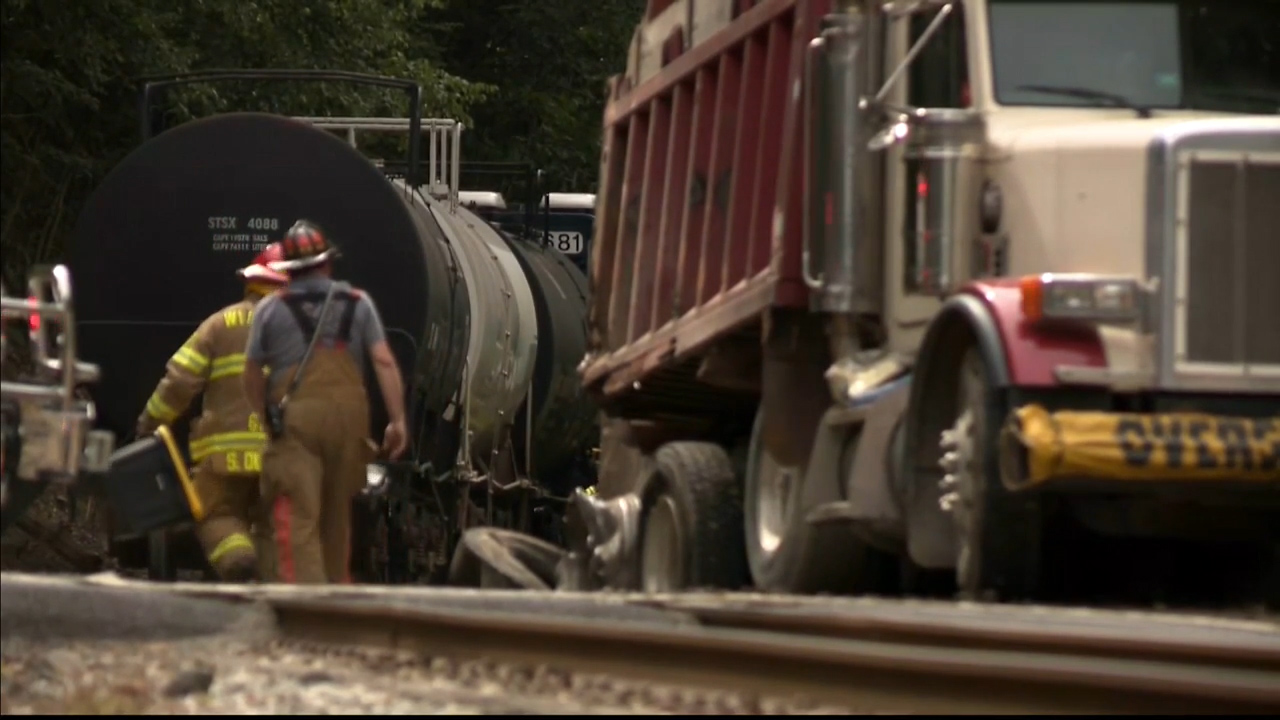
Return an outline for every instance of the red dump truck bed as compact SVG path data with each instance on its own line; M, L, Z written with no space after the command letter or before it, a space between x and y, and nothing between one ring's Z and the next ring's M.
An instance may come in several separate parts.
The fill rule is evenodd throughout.
M830 0L651 0L633 42L626 73L610 79L605 118L593 257L592 349L582 367L584 383L606 397L686 365L712 342L757 321L769 305L806 306L808 293L801 277L802 164L799 92L806 42L816 34L818 19L830 11Z

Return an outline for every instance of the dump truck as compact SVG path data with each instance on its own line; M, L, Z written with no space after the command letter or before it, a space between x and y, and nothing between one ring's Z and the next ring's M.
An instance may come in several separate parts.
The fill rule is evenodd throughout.
M622 73L608 81L591 269L590 349L578 372L603 412L598 495L576 497L582 531L574 551L587 585L672 591L695 587L754 588L779 592L895 592L940 576L967 597L1035 598L1053 583L1060 559L1083 552L1070 538L1150 540L1233 539L1258 552L1260 581L1274 593L1280 534L1280 77L1274 73L1280 4L1175 0L1133 3L1012 0L649 0Z

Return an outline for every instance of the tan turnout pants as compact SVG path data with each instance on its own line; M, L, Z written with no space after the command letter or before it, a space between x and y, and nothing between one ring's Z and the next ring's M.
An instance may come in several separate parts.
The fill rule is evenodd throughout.
M260 495L260 479L258 475L235 475L219 474L213 471L210 463L206 462L195 468L192 480L206 512L204 519L197 526L196 535L213 569L224 580L238 568L255 567L260 578L270 577L271 567L270 527Z
M349 573L351 502L366 483L366 465L374 456L368 439L369 407L363 382L356 365L345 350L316 348L285 410L285 432L282 438L270 440L263 459L262 488L264 499L270 503L276 543L275 561L279 582L306 584L350 582ZM293 366L282 373L284 378L273 391L272 402L276 402L297 369Z

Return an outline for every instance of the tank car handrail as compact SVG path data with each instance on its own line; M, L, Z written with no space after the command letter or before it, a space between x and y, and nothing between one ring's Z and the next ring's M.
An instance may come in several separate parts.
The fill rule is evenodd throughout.
M440 184L447 187L451 213L457 209L460 180L460 137L465 128L464 124L453 118L423 118L420 122L419 134L428 135L427 184L429 190ZM389 133L409 132L412 125L412 118L384 117L344 117L292 116L294 120L307 123L319 129L346 131L348 143L356 148L356 131L363 131ZM437 173L438 167L444 165L444 171ZM437 152L440 159L437 163Z
M362 129L392 131L392 130L407 131L411 118L395 117L360 116L348 117L314 116L292 116L294 119L314 123L331 123L340 125L344 128L350 125L355 125L357 129ZM463 125L460 121L450 118L421 118L421 124L423 133L432 126L451 128L455 125Z
M139 105L142 141L146 143L154 134L150 111L153 91L177 85L244 80L274 81L293 80L319 82L332 81L405 90L410 106L408 156L406 179L410 188L419 185L420 129L422 119L420 83L407 79L344 71L305 69L209 69L204 70L165 74L149 75L140 77Z

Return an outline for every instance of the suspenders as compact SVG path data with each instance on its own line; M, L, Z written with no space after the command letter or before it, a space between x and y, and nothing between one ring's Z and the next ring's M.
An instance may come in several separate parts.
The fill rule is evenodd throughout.
M296 293L286 292L281 295L281 301L290 311L303 334L308 337L316 332L316 322L304 311L303 306L306 302L319 303L324 301L327 293L315 291ZM337 335L332 341L343 345L350 341L355 309L357 305L357 296L344 289L339 289L335 294L334 300L346 304L340 319Z

